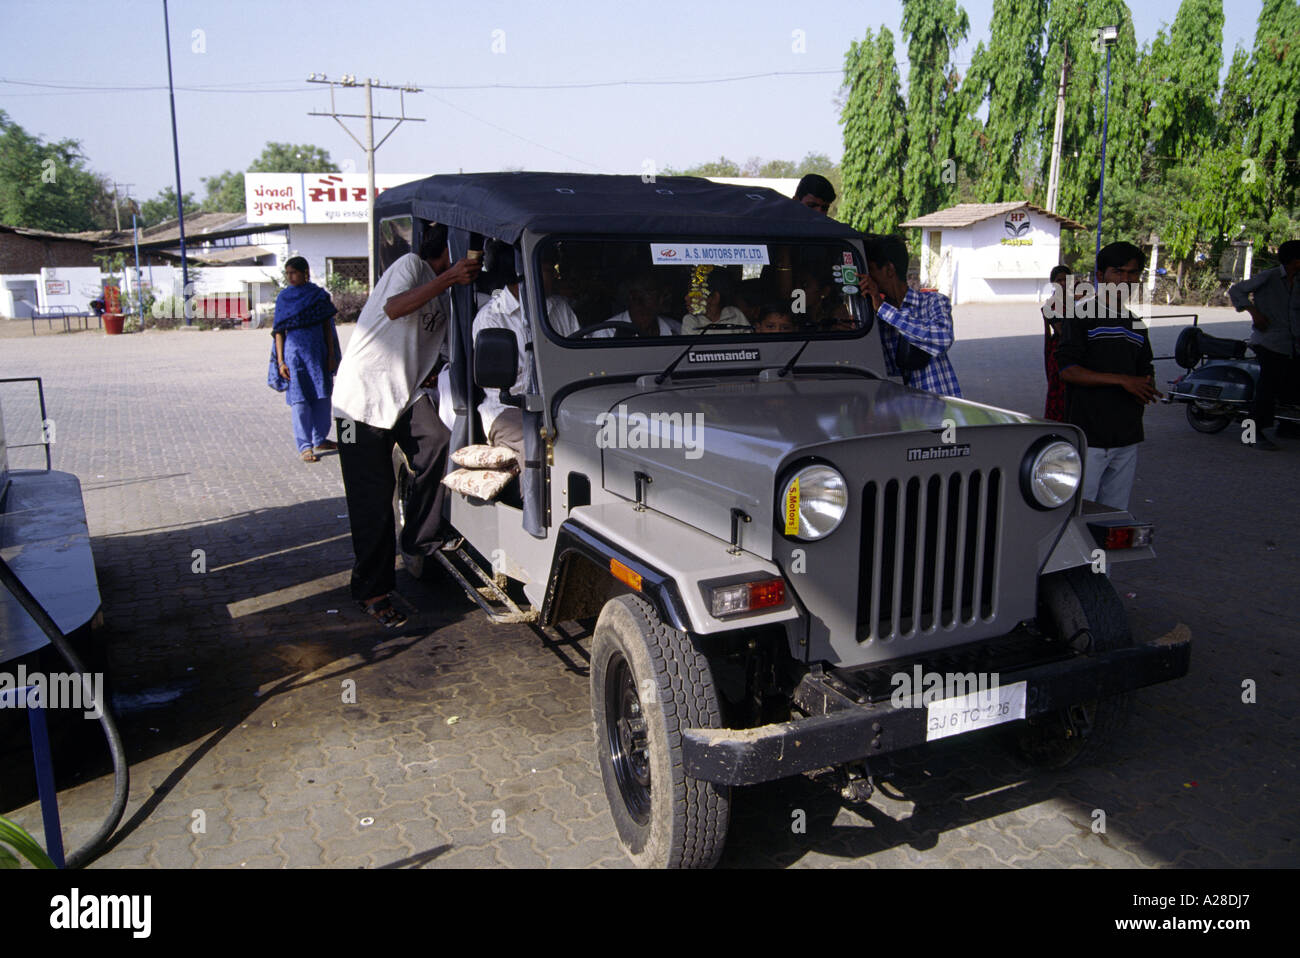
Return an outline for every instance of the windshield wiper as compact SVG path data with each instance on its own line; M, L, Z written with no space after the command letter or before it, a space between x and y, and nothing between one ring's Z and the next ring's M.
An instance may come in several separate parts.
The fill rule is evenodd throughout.
M808 337L787 363L779 370L778 377L783 378L791 373L797 361L804 351L813 340Z
M665 370L656 376L653 382L657 385L662 385L664 381L668 379L677 366L699 342L703 337L716 330L723 329L752 330L751 326L731 323L714 323L699 331L683 352L674 359Z

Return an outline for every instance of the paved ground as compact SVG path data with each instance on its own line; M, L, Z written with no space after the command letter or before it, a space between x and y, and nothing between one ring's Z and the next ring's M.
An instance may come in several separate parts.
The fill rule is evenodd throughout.
M336 457L309 466L296 460L284 402L263 385L269 337L256 332L37 335L0 321L0 376L42 375L56 432L54 466L81 477L99 571L114 684L132 764L132 799L119 839L97 867L624 865L593 759L584 636L487 625L461 593L399 577L399 588L413 608L412 625L396 637L375 631L346 598L350 548ZM1114 576L1140 632L1158 634L1183 621L1196 636L1191 677L1141 692L1131 735L1108 766L1026 777L992 741L955 743L900 764L887 792L851 811L824 785L800 778L740 791L724 866L1178 866L1300 865L1294 723L1300 614L1291 595L1300 571L1300 528L1293 496L1300 440L1271 455L1243 447L1232 432L1207 437L1191 431L1177 406L1151 410L1133 508L1158 524L1160 561L1117 568ZM959 309L954 363L969 397L1032 412L1041 408L1041 339L1035 310ZM112 784L92 727L64 747L62 807L70 847L94 829L108 806ZM1 754L0 809L40 833L26 756L11 743ZM1157 354L1169 355L1179 321L1154 325ZM2 391L11 436L33 424ZM1245 679L1257 683L1257 704L1240 700ZM1106 834L1092 833L1093 810L1106 812ZM802 809L807 832L790 827Z

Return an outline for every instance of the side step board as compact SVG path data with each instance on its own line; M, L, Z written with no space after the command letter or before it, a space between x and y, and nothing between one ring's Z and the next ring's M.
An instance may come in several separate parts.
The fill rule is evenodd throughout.
M522 610L497 582L495 578L487 573L461 546L452 552L435 551L432 555L455 579L470 597L494 623L502 624L535 622L538 617L538 610ZM465 574L470 571L482 581L482 586L476 588Z

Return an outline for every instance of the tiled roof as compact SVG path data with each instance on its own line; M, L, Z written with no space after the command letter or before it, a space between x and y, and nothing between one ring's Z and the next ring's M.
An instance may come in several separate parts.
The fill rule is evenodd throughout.
M987 219L1002 215L1017 209L1024 208L1057 221L1066 228L1078 230L1087 230L1088 226L1024 201L1008 201L1000 203L972 203L960 204L907 221L899 225L908 228L914 227L936 229L965 227Z

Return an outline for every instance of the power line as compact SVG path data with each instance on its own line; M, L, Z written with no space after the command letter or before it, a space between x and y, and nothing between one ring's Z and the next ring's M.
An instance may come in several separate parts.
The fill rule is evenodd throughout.
M423 92L411 83L400 86L385 84L369 78L360 83L352 74L345 74L338 80L332 80L324 75L312 72L306 80L310 83L328 83L330 87L330 112L308 112L313 116L331 116L365 152L367 160L368 188L367 193L367 236L369 265L368 284L372 286L378 278L375 271L374 205L376 193L374 156L376 151L403 122L424 122L424 118L406 117L404 106L404 94ZM347 88L364 87L366 110L364 114L339 113L336 109L334 99L335 85ZM396 117L376 115L373 110L372 92L376 88L400 92L401 115ZM366 123L366 143L362 144L343 122L343 118L365 119ZM374 138L374 119L393 120L393 125L376 145Z
M437 101L454 110L472 118L498 131L514 137L524 142L592 169L603 169L598 166L582 159L552 148L513 131L486 120L474 113L464 109L434 94L430 94Z

